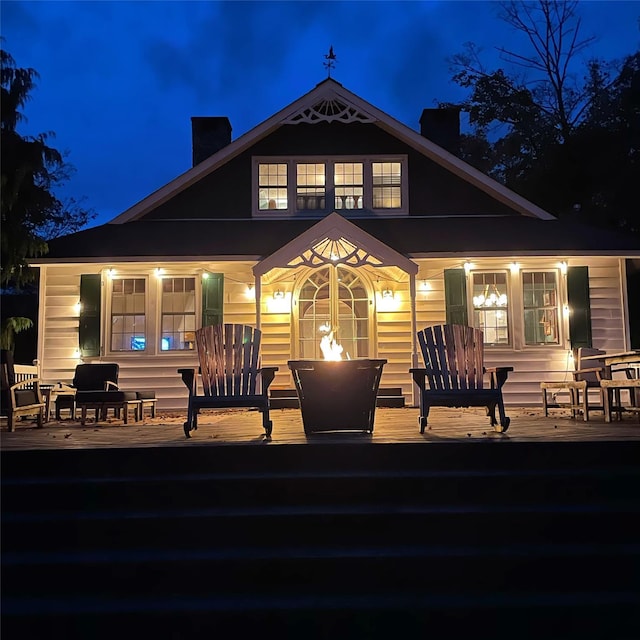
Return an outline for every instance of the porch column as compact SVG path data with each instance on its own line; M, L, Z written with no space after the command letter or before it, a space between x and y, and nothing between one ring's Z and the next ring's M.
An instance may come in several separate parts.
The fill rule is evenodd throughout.
M410 283L411 318L412 345L411 362L412 368L417 368L418 366L417 340L416 295L416 273L409 273ZM412 405L417 407L419 395L419 391L415 382L412 386Z
M261 276L254 276L254 291L255 295L256 315L256 328L261 330Z

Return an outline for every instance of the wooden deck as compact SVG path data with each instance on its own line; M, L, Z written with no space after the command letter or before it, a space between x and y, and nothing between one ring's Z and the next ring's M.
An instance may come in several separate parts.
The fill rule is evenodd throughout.
M1 423L0 450L59 449L200 446L239 444L254 445L302 444L352 442L367 444L384 443L432 443L462 441L474 442L489 440L496 442L640 441L640 417L632 414L624 415L622 420L605 424L602 413L591 414L589 422L572 419L568 411L556 409L545 419L541 408L506 408L512 424L505 435L493 431L483 409L461 409L435 408L431 411L428 430L422 436L418 431L418 408L377 408L373 434L353 432L326 432L307 437L304 433L300 411L296 409L272 409L273 433L271 440L265 439L260 414L254 410L237 409L202 412L199 421L199 427L190 440L185 438L182 427L186 413L160 413L153 419L145 417L144 423L123 424L122 420L111 419L97 424L89 420L84 427L77 421L47 422L41 430L34 422L20 421L12 434L7 431L6 419Z

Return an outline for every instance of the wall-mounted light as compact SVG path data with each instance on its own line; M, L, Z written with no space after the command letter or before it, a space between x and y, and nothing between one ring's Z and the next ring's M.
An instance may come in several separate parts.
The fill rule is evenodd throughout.
M472 263L468 261L467 260L464 264L464 269L466 274L469 274L473 267Z
M202 273L202 278L203 280L207 280L208 279L210 275L209 273L205 271L205 272Z
M82 356L81 355L80 349L76 349L73 354L73 357L77 359L78 359Z
M427 279L424 279L420 281L419 288L421 291L430 291L432 287L430 283Z
M82 309L82 305L80 301L78 301L73 307L75 312L79 314L80 313Z
M245 290L245 295L246 297L251 299L255 299L255 285L252 283L248 283Z
M115 269L111 268L110 268L108 269L107 270L107 274L108 278L113 278L113 277L115 274Z
M559 263L559 267L562 275L566 275L567 273L568 266L566 261L563 261Z
M515 261L511 263L510 268L512 274L516 274L519 272L520 268L520 267L519 263L515 262Z
M382 298L385 299L393 299L394 295L393 296L393 291L389 289L384 289L382 292Z
M289 313L291 309L292 299L291 293L279 289L274 291L272 295L266 298L267 311L270 313Z
M285 296L285 292L281 289L277 289L276 291L275 289L273 296L274 300L284 300Z
M161 277L165 270L159 267L157 268L154 270L156 277Z
M568 304L564 304L566 305L563 305L563 312L565 316L569 316L571 312L570 308Z

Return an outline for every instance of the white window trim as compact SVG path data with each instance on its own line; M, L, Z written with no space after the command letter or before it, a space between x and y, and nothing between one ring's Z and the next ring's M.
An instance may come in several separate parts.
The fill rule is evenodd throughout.
M520 313L521 333L520 338L523 350L550 349L565 349L569 334L568 316L564 311L567 302L566 283L566 276L556 267L529 267L521 269L518 275L518 285L520 292ZM525 337L525 319L523 275L526 273L540 273L543 272L555 272L556 276L557 292L556 310L558 315L558 343L545 343L527 344Z
M202 279L196 272L169 272L163 271L162 275L156 276L155 299L155 303L156 311L154 319L154 343L157 355L173 357L197 353L197 349L191 350L175 349L177 350L162 350L161 346L162 334L162 304L163 290L162 281L166 278L193 278L195 281L194 293L195 299L194 309L196 330L201 327L202 317Z
M137 273L119 272L112 276L106 275L106 281L107 283L105 301L105 327L103 352L114 357L129 357L155 355L156 351L155 342L153 335L151 304L151 282L150 273ZM121 280L124 279L141 279L145 280L145 350L112 350L112 312L113 290L112 284L114 280Z
M292 157L272 156L254 156L252 160L252 217L257 218L322 218L336 209L328 205L324 211L299 212L295 210L296 194L296 164L301 163L322 163L326 165L325 188L327 205L334 202L334 173L331 167L336 162L360 162L364 164L363 189L363 201L364 205L362 209L341 209L336 211L345 217L359 217L374 216L383 217L404 216L409 213L408 198L409 194L408 181L408 156L403 154L381 155L360 156L347 155L333 156L296 156ZM401 191L402 207L396 208L373 209L372 205L373 190L371 166L372 162L401 162ZM287 164L287 198L288 208L279 210L260 210L258 201L259 179L258 164Z
M473 303L473 274L496 273L505 273L506 277L507 297L507 320L508 342L499 344L491 343L484 343L484 349L502 349L513 350L516 341L515 337L514 314L513 310L514 298L514 290L509 268L492 268L488 267L483 269L474 269L469 272L467 283L467 291L468 315L470 320L470 324L475 327L473 323L474 317L475 307Z

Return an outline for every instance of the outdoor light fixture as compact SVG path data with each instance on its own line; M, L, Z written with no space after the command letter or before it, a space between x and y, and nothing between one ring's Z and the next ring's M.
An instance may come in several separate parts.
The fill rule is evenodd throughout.
M206 272L203 272L202 276L203 280L205 280L209 278L209 273L205 271Z
M514 261L514 262L511 263L510 268L512 274L517 274L519 271L520 267L518 263Z
M466 274L467 274L471 271L473 266L471 262L467 261L464 264L464 269Z
M80 301L79 301L74 305L74 309L76 313L80 313L82 309L82 305Z
M389 289L386 289L382 291L382 297L385 299L392 299L393 297L393 291Z
M155 269L155 273L156 277L161 277L164 271L162 268L159 267Z
M282 300L285 298L285 294L283 290L282 290L279 289L274 292L273 296L275 300Z
M110 268L108 269L107 270L107 275L110 279L111 278L113 277L115 273L115 269L111 268Z
M568 267L566 260L559 263L560 270L562 275L566 275Z

